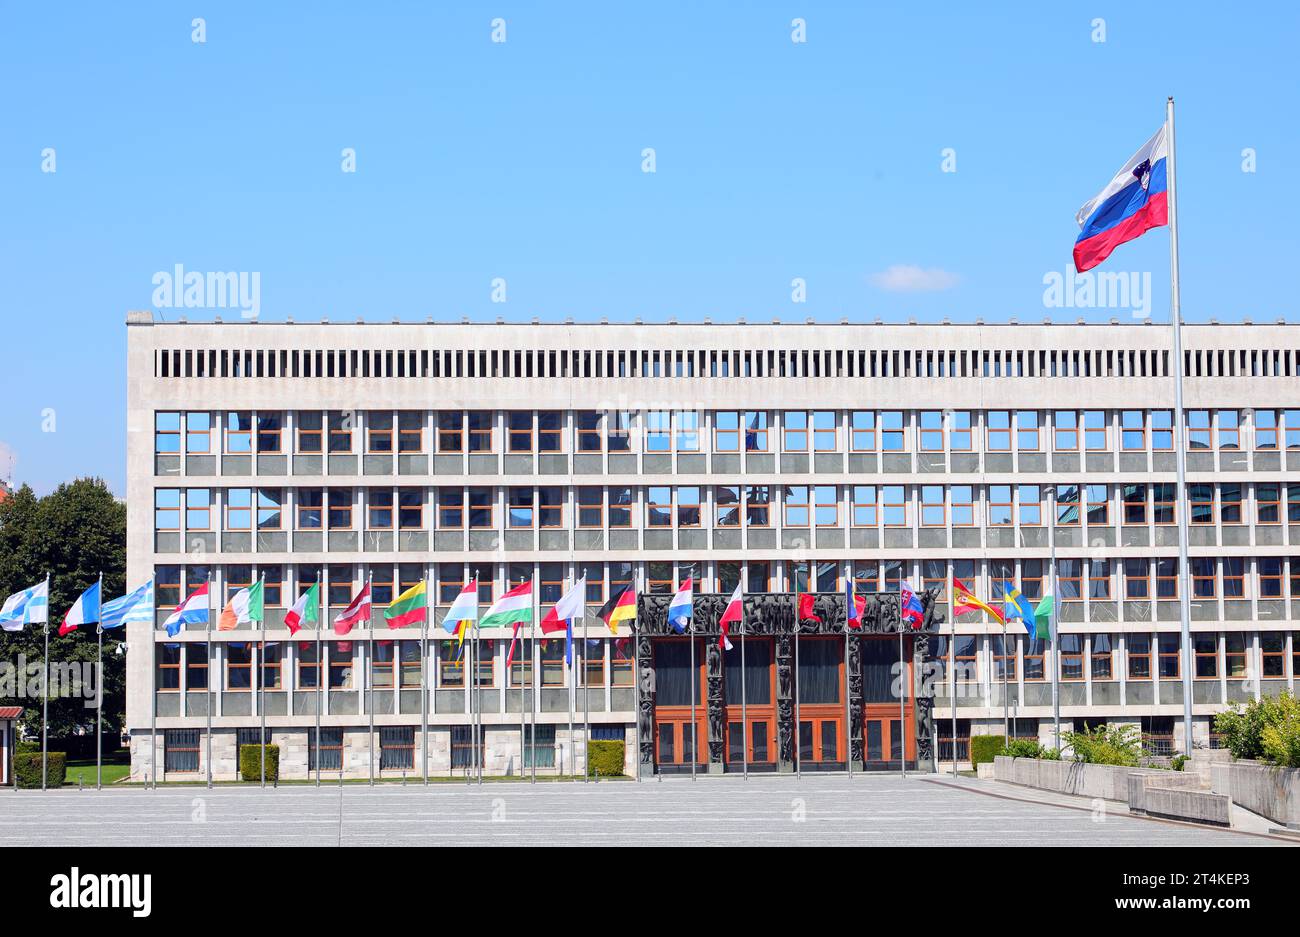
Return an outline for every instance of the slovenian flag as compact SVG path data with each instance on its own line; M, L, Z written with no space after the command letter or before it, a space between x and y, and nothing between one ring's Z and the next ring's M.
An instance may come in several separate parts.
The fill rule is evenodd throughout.
M1082 230L1073 249L1074 265L1079 272L1085 271L1103 262L1117 246L1139 236L1151 228L1167 224L1167 128L1162 126L1155 136L1133 155L1105 188L1079 209L1075 219Z
M100 622L101 591L101 582L98 580L82 593L66 614L58 632L59 636L64 636L85 624Z
M743 624L743 607L742 586L739 582L719 621L720 631L719 645L725 650L732 650L732 645L729 639L729 623Z
M680 634L685 632L688 624L693 616L692 578L688 577L674 596L669 605L667 618L670 625Z
M209 618L209 600L208 583L206 581L188 595L167 618L164 623L165 630L170 637L175 637L186 625L207 625Z
M902 620L910 622L914 629L922 628L924 617L924 610L921 602L907 580L900 580L900 596L901 616Z

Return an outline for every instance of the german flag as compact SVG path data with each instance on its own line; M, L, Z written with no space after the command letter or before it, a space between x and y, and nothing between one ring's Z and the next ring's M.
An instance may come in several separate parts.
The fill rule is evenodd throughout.
M617 592L602 606L597 615L610 629L613 634L618 634L618 623L625 621L635 621L637 614L637 600L635 590L630 582Z

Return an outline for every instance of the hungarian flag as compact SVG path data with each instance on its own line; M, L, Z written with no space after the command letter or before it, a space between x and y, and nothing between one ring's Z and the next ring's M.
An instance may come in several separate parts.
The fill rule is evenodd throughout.
M815 595L808 593L800 593L798 596L798 606L797 608L799 621L811 621L822 622L821 618L815 614L814 610L815 600Z
M507 669L512 665L519 629L523 623L531 623L533 619L533 602L532 583L531 579L509 590L491 605L479 622L479 628L513 626L512 636L507 655Z
M1001 623L1006 624L1003 614L994 608L978 599L962 581L954 577L952 581L952 597L954 614L962 614L977 611L983 611Z
M221 631L234 631L239 623L250 622L259 622L264 621L263 582L260 578L256 583L235 593L226 604L219 617L217 629Z
M389 628L394 629L427 622L428 608L426 582L422 580L405 591L392 602L384 612L384 617Z
M319 582L315 582L304 592L300 595L290 610L286 613L284 621L292 636L300 630L304 622L314 624L319 620Z
M371 595L369 582L367 582L352 600L348 607L334 619L334 627L335 633L341 636L346 635L358 624L368 623L371 616Z
M599 611L598 616L609 628L612 634L618 634L618 623L624 621L635 621L637 617L637 598L633 585L628 583L612 595Z
M720 631L719 646L726 650L732 650L732 645L729 639L729 623L743 623L743 607L742 586L739 582L719 621Z

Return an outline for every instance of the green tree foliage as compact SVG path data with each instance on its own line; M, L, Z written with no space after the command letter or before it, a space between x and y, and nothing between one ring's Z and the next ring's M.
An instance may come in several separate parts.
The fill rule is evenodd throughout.
M62 618L75 599L103 573L103 600L112 599L125 593L126 541L126 511L100 479L82 478L62 485L52 493L39 499L27 485L0 503L0 598L50 577L50 660L67 662L96 660L95 626L86 626L61 639L56 633ZM109 631L104 634L104 730L119 729L124 718L125 688L125 658L118 653L121 631ZM96 710L83 699L51 698L49 705L49 733L52 740L80 731L94 731ZM29 665L43 660L43 632L39 624L17 632L0 632L0 661L16 665L21 655ZM41 715L40 696L23 698L0 696L0 704L25 707L23 726L28 733L39 735Z
M1136 725L1098 725L1089 730L1064 733L1064 742L1072 750L1075 760L1095 764L1126 766L1136 766L1142 754L1140 730Z

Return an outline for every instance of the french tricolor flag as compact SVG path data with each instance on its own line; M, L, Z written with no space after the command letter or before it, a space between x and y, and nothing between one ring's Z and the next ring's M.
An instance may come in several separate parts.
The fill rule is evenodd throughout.
M1104 261L1117 246L1139 236L1151 228L1167 224L1167 126L1162 126L1155 136L1133 155L1105 188L1081 208L1075 216L1081 230L1073 250L1074 265L1079 272L1086 271Z
M207 625L209 618L209 600L208 583L204 581L202 585L193 590L165 621L164 625L168 635L174 638L186 625Z
M669 605L667 618L670 625L679 633L685 633L686 627L693 615L693 591L692 578L688 577L674 596Z

